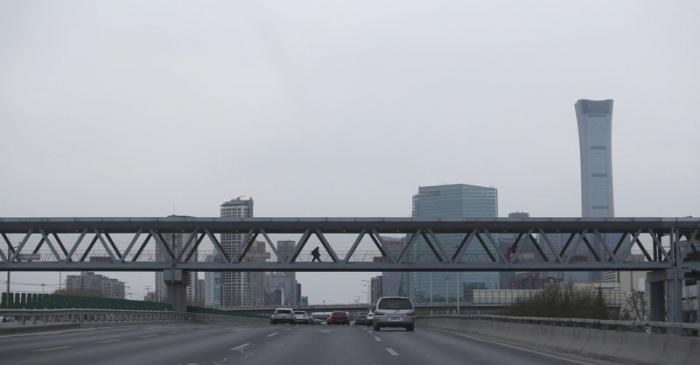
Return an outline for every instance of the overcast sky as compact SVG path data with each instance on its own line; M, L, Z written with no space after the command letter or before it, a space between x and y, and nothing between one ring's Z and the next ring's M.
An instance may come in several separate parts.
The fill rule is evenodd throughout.
M581 216L578 138L573 104L578 98L614 99L612 150L616 216L700 216L700 143L700 1L254 1L0 1L0 216L163 216L173 213L217 217L220 203L243 193L255 199L255 216L410 216L411 195L422 185L465 183L498 187L500 216L519 209L535 216ZM350 302L363 291L361 280L372 276L368 274L297 274L312 302ZM153 274L109 274L128 280L135 295L153 281ZM19 280L54 280L57 274L22 274L13 275ZM329 289L329 277L338 279Z

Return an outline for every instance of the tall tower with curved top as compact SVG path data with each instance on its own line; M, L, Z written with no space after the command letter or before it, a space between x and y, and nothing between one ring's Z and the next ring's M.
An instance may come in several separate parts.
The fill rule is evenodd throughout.
M578 125L580 148L582 217L614 217L614 209L611 146L611 129L613 105L613 100L600 100L600 101L581 99L575 103L575 107ZM593 249L601 256L604 252L602 245L610 247L618 240L619 236L607 234L603 234L603 243L595 237L589 237L592 243ZM598 281L616 281L616 272L588 272L585 280L593 282ZM590 254L580 247L579 253Z
M614 217L613 183L612 176L611 141L611 129L613 105L613 100L602 100L598 101L581 99L575 103L575 107L578 125L580 146L581 170L581 183L582 217Z

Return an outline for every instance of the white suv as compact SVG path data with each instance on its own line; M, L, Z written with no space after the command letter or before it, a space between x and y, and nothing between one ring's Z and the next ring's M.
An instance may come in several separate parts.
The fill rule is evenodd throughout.
M289 308L277 308L270 318L270 324L287 323L294 324L295 322L294 314L293 309Z
M374 310L373 327L375 331L379 331L383 327L403 327L408 331L413 331L414 329L415 315L414 306L411 300L406 297L380 297L377 302Z

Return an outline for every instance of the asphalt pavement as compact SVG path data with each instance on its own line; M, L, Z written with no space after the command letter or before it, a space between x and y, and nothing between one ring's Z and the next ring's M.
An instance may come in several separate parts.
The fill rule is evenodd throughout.
M566 364L571 365L610 364L565 354L557 354L460 332L417 327L415 332L407 332L402 329L385 329L375 333L370 327L356 326L305 326L301 325L253 326L215 325L185 323L118 327L73 329L31 334L0 335L0 364L69 364L73 365L90 364L261 364L307 365L312 364L398 364L402 365L421 364L459 364L492 365Z

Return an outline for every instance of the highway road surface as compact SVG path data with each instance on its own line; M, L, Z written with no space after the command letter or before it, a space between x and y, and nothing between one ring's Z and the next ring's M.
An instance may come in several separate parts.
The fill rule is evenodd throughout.
M342 326L293 326L289 325L267 326L231 326L184 323L118 327L73 329L41 333L6 335L0 336L0 364L16 365L29 364L68 364L72 365L91 364L183 364L252 364L269 365L274 364L297 365L322 364L395 364L399 365L422 364L460 365L547 364L585 365L594 364L611 364L565 354L557 354L495 341L464 333L417 327L415 332L406 332L402 329L385 329L376 333L368 327Z

